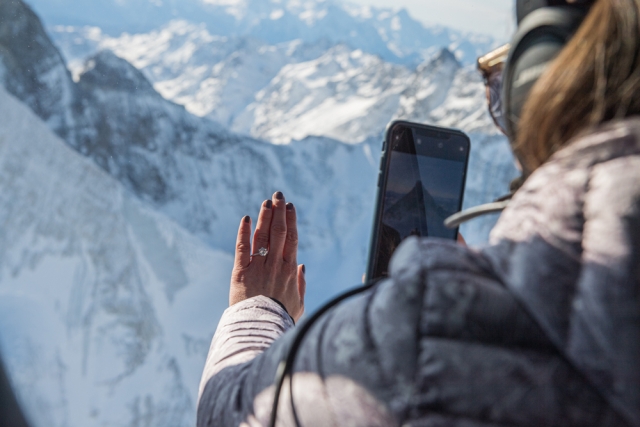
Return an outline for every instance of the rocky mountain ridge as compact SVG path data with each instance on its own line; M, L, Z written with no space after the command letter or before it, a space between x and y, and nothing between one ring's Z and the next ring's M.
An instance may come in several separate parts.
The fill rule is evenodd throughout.
M52 34L77 76L82 73L87 57L103 50L108 50L125 59L142 71L164 97L184 106L191 113L209 118L238 133L277 143L286 143L312 136L324 136L348 143L358 143L382 134L387 123L396 118L412 119L439 125L462 128L466 132L497 134L495 127L487 116L481 79L474 68L462 66L449 49L442 49L414 69L383 61L380 57L340 44L332 46L325 43L310 45L299 40L271 46L260 40L241 38L232 39L213 36L203 26L175 20L169 25L150 33L109 37L96 28L55 27Z

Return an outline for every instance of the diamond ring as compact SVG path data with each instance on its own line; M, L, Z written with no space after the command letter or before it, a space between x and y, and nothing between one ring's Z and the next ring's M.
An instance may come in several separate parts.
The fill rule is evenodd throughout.
M252 254L251 257L259 256L264 257L266 257L269 252L269 250L268 249L263 247L264 248L260 248L256 254Z

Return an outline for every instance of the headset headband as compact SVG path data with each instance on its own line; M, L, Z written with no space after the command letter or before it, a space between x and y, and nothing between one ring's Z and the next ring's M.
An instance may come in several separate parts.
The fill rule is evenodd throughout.
M527 15L538 9L549 7L566 6L582 8L588 9L596 0L517 0L516 5L516 13L518 26Z

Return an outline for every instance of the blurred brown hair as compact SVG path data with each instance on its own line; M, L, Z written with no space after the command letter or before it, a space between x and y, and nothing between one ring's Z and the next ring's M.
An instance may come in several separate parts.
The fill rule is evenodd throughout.
M526 170L531 172L548 160L550 156L580 134L587 132L600 124L615 119L640 114L640 35L639 0L597 0L575 35L532 89L531 94L523 109L515 149Z

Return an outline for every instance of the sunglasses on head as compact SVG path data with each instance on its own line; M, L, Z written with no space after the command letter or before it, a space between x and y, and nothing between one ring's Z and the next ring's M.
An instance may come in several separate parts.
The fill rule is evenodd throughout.
M495 124L502 132L506 134L501 98L502 88L502 76L504 65L508 57L510 45L506 44L477 59L477 66L483 77L485 82L487 102L490 114Z

